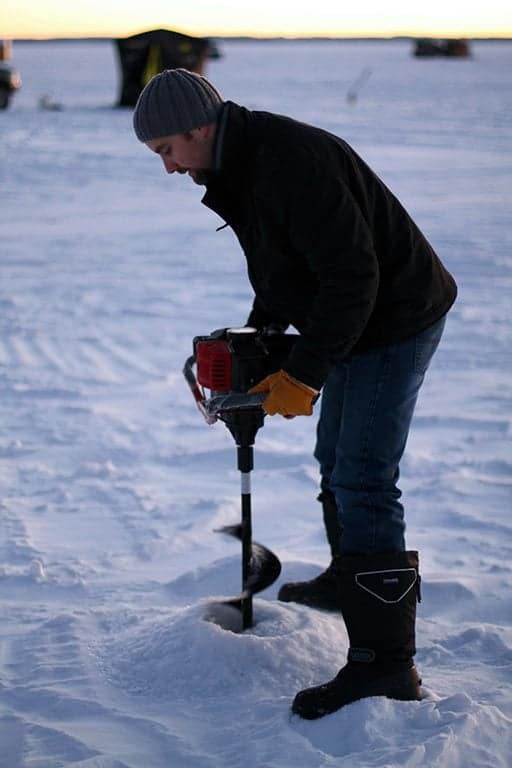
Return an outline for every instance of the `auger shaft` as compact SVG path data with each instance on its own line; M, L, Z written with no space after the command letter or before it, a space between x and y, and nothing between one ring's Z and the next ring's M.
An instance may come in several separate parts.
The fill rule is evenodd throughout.
M253 623L253 615L252 594L249 582L251 571L252 548L251 485L251 472L253 468L253 446L237 446L238 465L241 475L241 532L242 554L242 600L241 604L243 629L251 627Z
M252 537L251 496L251 473L254 465L253 450L256 434L264 422L264 414L261 408L252 408L230 413L223 414L222 418L235 440L237 447L237 465L241 475L241 532L242 554L242 596L241 605L243 625L243 629L251 628L253 622L252 588L250 581L252 573L251 564L253 550Z

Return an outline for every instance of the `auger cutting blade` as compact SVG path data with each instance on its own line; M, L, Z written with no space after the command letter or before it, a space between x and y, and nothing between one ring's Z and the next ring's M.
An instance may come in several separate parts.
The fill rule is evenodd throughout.
M224 602L224 603L241 609L242 601L267 588L275 582L281 573L281 563L277 556L269 549L263 545L256 542L251 542L251 554L248 575L243 586L243 591L237 596ZM216 531L229 535L241 541L243 536L241 523L222 527Z

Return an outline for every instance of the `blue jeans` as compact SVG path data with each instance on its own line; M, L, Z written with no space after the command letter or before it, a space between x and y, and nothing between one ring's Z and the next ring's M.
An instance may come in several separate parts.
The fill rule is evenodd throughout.
M342 529L341 554L368 554L405 551L404 508L400 502L401 492L397 486L400 461L404 452L418 394L433 355L441 339L445 323L445 317L418 335L405 341L355 356L332 368L323 389L315 455L320 465L322 491L332 491L335 497Z

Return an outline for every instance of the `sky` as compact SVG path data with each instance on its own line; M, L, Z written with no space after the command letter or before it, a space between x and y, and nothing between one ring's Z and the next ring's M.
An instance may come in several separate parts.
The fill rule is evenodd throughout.
M201 36L245 35L258 36L383 36L404 35L512 37L512 0L488 0L484 3L463 2L459 0L359 0L350 7L341 0L316 0L312 3L299 0L183 0L82 0L0 0L0 38L36 37L124 36L147 29L163 27Z

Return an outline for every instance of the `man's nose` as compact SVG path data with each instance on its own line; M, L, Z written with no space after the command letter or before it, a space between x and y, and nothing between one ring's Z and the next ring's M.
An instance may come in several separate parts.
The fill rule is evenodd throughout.
M170 174L174 173L178 167L177 164L170 159L162 155L162 159L166 172Z

